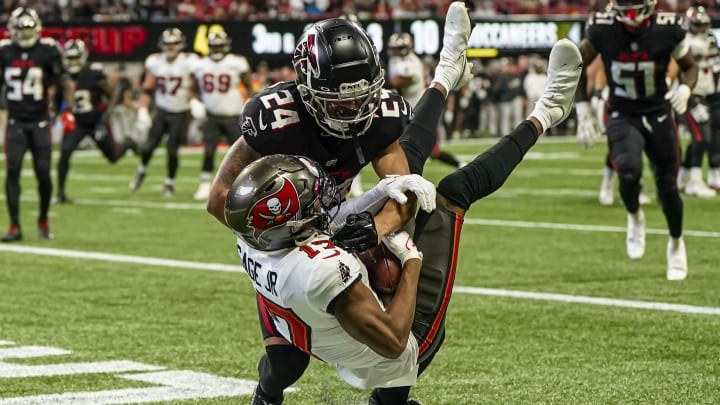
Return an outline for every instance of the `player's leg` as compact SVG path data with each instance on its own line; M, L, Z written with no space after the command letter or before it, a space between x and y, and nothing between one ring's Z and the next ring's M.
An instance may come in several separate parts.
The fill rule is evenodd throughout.
M466 51L468 42L472 27L464 3L455 1L451 5L446 16L443 37L443 47L440 53L440 60L430 87L424 93L415 108L414 117L404 131L400 139L400 143L407 157L411 174L422 174L424 164L430 155L437 140L437 127L444 109L446 99L450 91L458 89L467 83L472 76L471 71L471 65L467 62ZM435 88L437 84L441 89Z
M57 184L58 187L55 199L53 199L53 203L60 204L68 202L65 186L70 168L70 160L73 153L77 148L81 141L88 132L87 126L78 123L71 133L64 134L61 144L61 156L58 163L57 169L58 173Z
M100 122L93 128L92 137L94 142L103 155L108 161L110 163L115 164L124 155L129 148L129 144L121 143L122 144L117 143L109 123L105 122Z
M260 326L265 345L265 351L258 364L259 382L251 400L251 405L277 405L282 404L284 397L284 391L300 378L309 364L310 356L286 340L275 327L270 314L265 307L262 300L258 294L257 304Z
M711 104L711 134L709 154L708 186L720 192L720 102Z
M460 161L451 154L447 152L440 149L439 142L436 141L431 154L431 158L438 160L446 164L456 168L460 167Z
M201 169L199 186L194 196L195 200L207 200L209 194L214 168L214 158L218 143L220 142L222 136L228 129L219 118L208 116L207 120L203 123L201 128L204 146L204 152ZM239 125L236 124L235 127L239 129ZM229 139L232 145L234 141ZM232 136L227 137L232 139Z
M49 228L48 215L52 192L52 182L50 172L52 147L50 129L50 125L40 126L36 124L31 133L31 143L30 148L33 155L33 165L38 184L38 192L40 199L38 221L38 235L40 239L51 239L52 235Z
M691 143L687 151L685 160L682 165L688 170L689 177L686 184L684 190L687 195L703 198L711 198L715 196L716 192L705 184L702 177L702 159L709 145L711 128L710 125L709 116L705 117L707 114L707 107L701 97L693 96L688 104L688 109L685 114L686 119L691 135Z
M175 192L174 187L174 181L179 165L179 150L181 146L186 143L191 118L190 111L181 113L173 113L168 123L167 158L167 176L165 180L162 195L168 197L173 196Z
M25 131L14 119L10 119L6 129L5 147L6 161L6 176L5 183L6 201L10 222L7 233L2 238L2 242L10 242L22 239L22 235L19 216L20 178L23 158L26 151L29 146L29 139Z
M609 150L606 156L605 163L603 170L603 178L599 192L598 199L601 205L605 206L609 206L614 203L615 181L615 171L612 165Z
M667 276L668 280L681 280L687 277L687 261L684 243L682 238L683 202L678 191L676 178L679 161L679 147L677 135L674 123L670 119L658 120L656 116L648 116L648 120L651 124L653 130L647 135L645 149L654 171L660 205L666 218L670 237L667 248L667 259L668 263ZM662 114L670 114L669 110Z
M167 113L162 110L157 110L153 116L151 126L147 136L147 140L140 150L140 162L138 166L137 172L134 178L129 185L131 191L135 192L140 188L146 175L147 167L151 159L155 149L158 147L166 130L166 119Z

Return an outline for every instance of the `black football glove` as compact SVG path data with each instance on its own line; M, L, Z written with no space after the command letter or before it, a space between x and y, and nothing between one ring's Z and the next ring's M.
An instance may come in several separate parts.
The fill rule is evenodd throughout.
M378 244L378 234L372 214L366 211L356 214L352 214L347 217L346 223L342 228L337 231L331 239L334 244L350 252L361 252Z

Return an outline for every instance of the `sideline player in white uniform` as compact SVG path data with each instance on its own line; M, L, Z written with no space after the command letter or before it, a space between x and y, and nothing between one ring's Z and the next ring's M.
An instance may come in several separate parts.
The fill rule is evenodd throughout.
M207 119L202 127L203 139L205 149L200 178L200 185L193 198L200 200L207 200L209 194L214 166L214 157L218 144L224 136L229 144L233 144L241 135L239 120L245 102L240 90L241 81L250 92L252 88L249 63L245 57L230 53L231 41L225 31L211 32L208 36L209 55L197 61L192 71L201 100L207 112Z
M143 83L144 94L141 95L137 121L150 128L147 144L141 147L141 162L134 180L130 184L130 189L137 192L146 176L146 169L154 151L160 143L164 134L168 134L167 145L167 173L162 194L166 196L174 196L174 179L179 165L178 150L186 140L190 118L191 80L191 70L198 57L192 53L181 52L185 45L185 35L177 28L167 28L161 35L159 43L162 53L151 54L145 61L145 77ZM151 119L148 110L154 95L155 113Z
M388 75L390 84L414 109L424 92L427 86L425 67L422 61L413 50L413 40L410 34L406 33L396 33L391 35L388 44ZM454 167L460 167L460 161L450 154L441 150L437 141L430 156Z

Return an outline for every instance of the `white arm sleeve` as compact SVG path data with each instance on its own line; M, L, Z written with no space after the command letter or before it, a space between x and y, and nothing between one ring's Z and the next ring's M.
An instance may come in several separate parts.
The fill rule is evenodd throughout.
M333 233L345 224L348 215L365 211L369 211L375 215L382 207L388 199L387 195L381 189L377 184L376 186L357 197L345 201L336 208L336 212L330 212L334 217L328 229Z
M678 60L683 58L690 50L690 46L687 35L680 43L676 46L671 55L674 59Z

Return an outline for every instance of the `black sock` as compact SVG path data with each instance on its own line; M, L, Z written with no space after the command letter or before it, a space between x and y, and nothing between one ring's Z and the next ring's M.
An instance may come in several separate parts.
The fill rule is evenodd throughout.
M400 138L400 143L405 153L409 164L410 172L414 174L422 174L425 161L428 159L437 140L437 127L440 117L444 110L446 102L445 98L440 91L434 88L429 88L424 93L422 97L417 104L415 109L413 118L403 132Z

